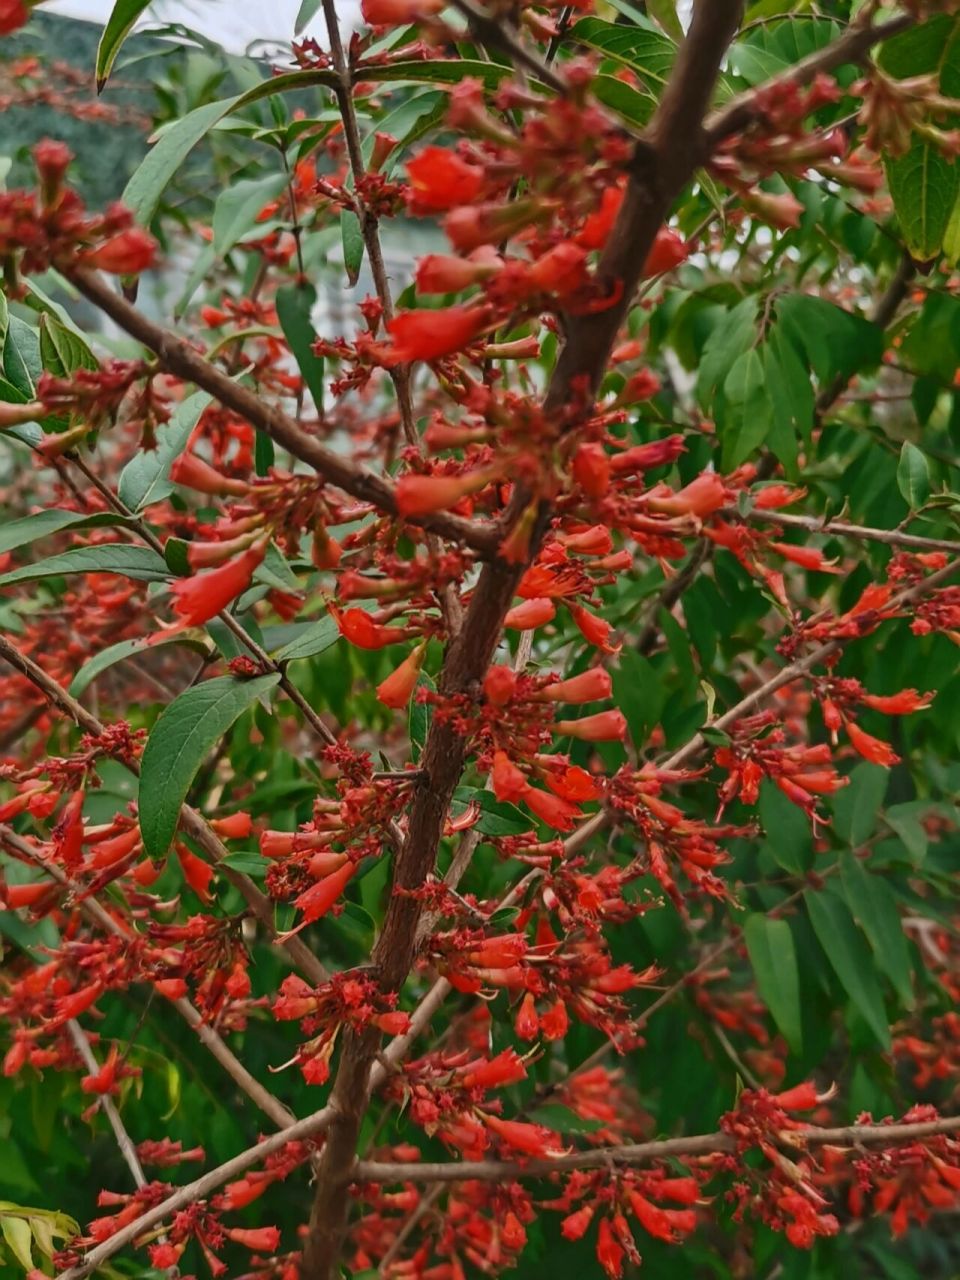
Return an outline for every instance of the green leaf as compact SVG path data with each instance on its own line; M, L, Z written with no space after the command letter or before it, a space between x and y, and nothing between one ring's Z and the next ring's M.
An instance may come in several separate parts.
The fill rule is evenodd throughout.
M344 264L350 286L356 285L364 253L364 242L359 219L351 210L345 208L341 211L340 225Z
M760 351L753 346L736 359L723 383L722 396L718 397L716 418L718 434L722 443L721 467L725 472L733 470L746 460L765 440L771 421L771 402L767 387L764 361Z
M3 346L3 370L6 379L27 402L35 397L36 384L43 370L40 351L38 334L17 316L11 315L8 321L8 327Z
M292 90L309 88L316 85L332 85L335 79L332 73L322 70L286 73L263 81L243 94L205 104L193 110L162 131L159 139L128 181L121 198L142 225L147 225L152 220L164 190L179 170L185 158L210 130L228 115L265 97Z
M794 874L802 875L812 866L813 854L813 841L810 823L800 808L791 802L772 781L765 779L761 785L758 809L766 837L764 845L779 866Z
M669 696L669 691L664 681L660 679L649 660L634 650L626 648L620 654L617 667L613 671L613 690L616 703L626 718L632 740L640 751L659 721Z
M833 798L834 828L836 835L847 842L855 849L871 836L876 826L880 807L885 796L889 780L889 770L864 761L851 771L849 785L837 792Z
M879 967L889 978L905 1008L912 1009L914 1004L909 953L893 891L883 879L867 870L862 861L845 851L840 858L841 881L846 902L856 922L866 935Z
M417 702L417 693L423 687L434 693L437 686L430 675L421 670L413 695L410 701L408 713L408 732L411 745L413 759L418 760L424 746L429 730L433 709L431 704Z
M751 296L744 299L729 311L719 313L713 328L703 347L699 364L697 395L701 407L709 413L713 411L713 401L718 388L723 384L735 360L756 342L757 299Z
M266 204L277 197L287 184L285 174L279 173L258 179L241 180L225 188L217 198L212 216L213 247L216 254L223 258L255 225L257 217Z
M667 36L677 43L682 42L684 35L683 28L677 13L675 0L647 0L647 10L663 30Z
M885 157L884 162L888 185L906 248L917 261L931 260L938 254L944 242L960 193L960 170L933 142L915 135L908 151L903 155ZM945 96L956 97L960 91L960 23L951 15L942 14L903 33L882 45L877 59L883 71L897 79L940 72L939 88ZM945 117L937 122L940 127L950 129L956 122L956 117Z
M930 495L931 481L928 461L923 452L909 441L905 441L902 447L897 469L897 484L902 496L912 510L923 507Z
M169 496L176 489L169 477L170 468L175 459L182 453L203 412L213 399L208 393L198 391L183 400L174 411L169 422L158 430L156 448L152 450L142 450L132 457L121 473L118 491L120 499L132 510L139 511Z
M10 521L0 526L0 555L66 529L79 529L108 526L126 526L131 523L128 518L109 512L103 512L90 515L53 508Z
M315 16L321 7L322 0L302 0L294 23L294 36L299 37Z
M478 805L481 811L474 828L482 834L496 837L522 834L530 831L534 825L534 820L528 817L517 807L509 803L497 800L492 791L486 789L466 786L456 788L453 799L456 803L466 806L472 803Z
M99 42L96 58L96 74L97 92L100 93L105 85L120 49L139 17L149 5L150 0L116 0Z
M141 653L147 653L163 645L176 643L194 645L196 641L188 640L182 633L167 639L163 637L150 641L140 638L136 638L120 641L98 652L78 669L71 682L68 691L75 697L79 697L104 670L128 658Z
M317 297L315 288L310 284L300 285L289 285L279 288L275 298L278 318L285 337L307 387L318 410L322 412L324 401L324 359L313 352L312 345L316 338L311 318Z
M767 917L761 914L752 914L744 924L744 937L760 994L792 1052L799 1054L802 1050L802 1017L798 966L792 933L786 921Z
M302 634L289 642L272 655L277 662L287 662L311 657L323 652L339 640L340 632L332 616L326 614Z
M92 546L82 546L0 575L0 587L57 576L79 573L110 573L148 582L165 580L169 576L166 564L160 556L149 547L115 543Z
M883 355L884 339L881 329L857 314L845 310L821 298L807 295L791 294L777 299L776 310L782 331L805 357L821 384L828 384L838 377L848 380L856 373L879 364Z
M219 677L186 690L164 709L151 731L142 757L139 796L139 822L145 850L151 858L165 855L176 831L181 809L197 771L210 750L228 730L243 711L279 682L279 672L247 680Z
M38 328L40 353L44 368L59 377L65 377L80 368L97 371L99 362L85 341L59 321L56 316L46 312L40 315Z
M807 890L803 895L812 925L822 948L844 989L885 1051L890 1049L890 1032L882 995L876 976L867 942L855 923L845 903L832 893Z
M237 851L231 853L223 859L221 864L256 879L263 879L272 862L257 851Z
M5 1241L20 1265L27 1271L32 1270L34 1263L32 1252L32 1234L29 1224L24 1218L15 1216L3 1216L0 1220L0 1227Z
M647 86L659 96L665 84L676 57L677 45L665 35L649 26L619 24L588 16L577 22L568 34L572 41L594 49L634 71Z

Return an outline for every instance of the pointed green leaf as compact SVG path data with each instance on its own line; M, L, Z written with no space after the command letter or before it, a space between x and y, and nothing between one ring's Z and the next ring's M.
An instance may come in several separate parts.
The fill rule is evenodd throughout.
M322 0L302 0L294 23L294 36L299 37L315 16L321 7Z
M16 1216L3 1216L0 1220L0 1226L4 1239L20 1265L27 1271L32 1270L34 1263L32 1253L32 1233L28 1224L24 1218Z
M138 654L151 651L163 645L177 643L195 646L197 641L190 640L181 633L171 637L148 640L136 638L119 641L98 652L78 669L71 682L68 691L75 697L79 697L103 671L114 665Z
M317 297L315 288L310 283L302 286L290 285L280 288L276 295L276 307L280 324L290 349L296 360L302 376L318 410L322 410L324 402L324 359L313 352L312 346L317 337L310 317Z
M302 634L287 643L272 656L278 662L287 662L311 657L323 652L340 639L340 631L331 615L325 615Z
M281 678L278 672L246 680L224 677L212 679L187 690L166 707L152 729L142 758L139 794L139 822L145 850L150 857L160 857L166 853L177 828L180 812L196 773L207 754L238 718L262 694L273 688Z
M46 312L40 315L38 326L40 353L44 368L59 377L67 376L80 368L97 371L99 362L87 343L77 334L67 327L53 314Z
M744 927L744 937L760 994L792 1051L798 1054L802 1052L802 1020L798 966L792 933L786 921L769 918L759 913L749 916Z
M340 225L344 264L350 286L357 284L364 251L364 242L359 219L350 209L343 209L340 218Z
M113 513L103 512L89 515L54 508L9 521L0 526L0 555L66 529L79 529L108 526L128 526L130 519Z
M912 988L910 957L894 893L884 879L866 870L865 864L846 850L840 857L841 881L845 899L855 920L866 935L879 967L892 982L904 1007L912 1010L915 1002Z
M283 191L287 181L284 174L278 173L259 179L241 180L224 189L217 198L214 208L212 222L214 251L222 258L255 226L257 217L263 208Z
M897 469L897 484L901 494L912 510L916 510L925 504L930 496L931 481L928 461L924 454L909 441L905 441L902 447Z
M97 51L96 64L97 92L101 92L107 80L122 45L140 16L149 5L150 0L117 0L103 31Z
M165 580L169 576L166 564L160 556L149 547L115 543L75 547L63 553L0 575L0 587L49 577L81 573L110 573L148 582Z
M120 499L132 510L139 511L169 496L175 487L169 476L170 467L184 449L203 412L213 399L207 392L195 392L180 403L172 415L170 421L158 430L156 447L152 450L140 450L127 464L121 473L118 490Z
M821 946L839 981L877 1040L886 1051L890 1049L890 1031L882 995L867 942L855 923L846 905L840 898L829 892L815 892L808 890L803 894L809 917Z

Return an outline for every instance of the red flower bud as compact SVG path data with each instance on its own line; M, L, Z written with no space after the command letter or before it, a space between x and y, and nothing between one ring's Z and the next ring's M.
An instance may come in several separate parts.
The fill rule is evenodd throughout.
M673 269L685 260L691 251L691 245L685 242L678 232L667 228L662 228L658 231L643 268L643 275L648 277L658 275Z
M170 477L173 482L205 494L217 496L243 496L249 492L250 486L246 481L222 475L202 459L192 452L185 451L173 463L170 470Z
M503 706L510 702L516 689L517 677L514 671L509 667L496 664L489 669L484 679L483 688L486 700L494 706Z
M610 697L612 690L612 678L606 670L597 666L581 674L548 686L533 695L533 700L544 701L578 703L598 700Z
M132 225L100 246L81 255L82 264L113 274L131 275L138 274L153 265L158 247L154 238L146 230Z
M492 783L495 796L499 800L513 802L521 798L529 787L526 777L520 769L512 763L504 751L500 750L495 752L492 773Z
M246 838L253 832L253 821L251 815L244 811L239 811L231 815L211 820L210 825L215 832L222 837L231 839Z
M230 1228L225 1229L225 1235L233 1242L253 1251L270 1255L276 1251L280 1240L280 1230L274 1226L268 1226L254 1229Z
M406 168L411 190L409 209L413 214L430 214L474 203L484 184L485 178L483 169L464 160L453 151L437 146L428 146L407 162ZM387 0L385 7L402 7L402 0ZM370 0L365 0L364 17ZM414 3L405 7L416 8L418 4ZM444 6L438 3L436 13ZM377 0L378 7L384 0Z
M419 360L431 361L460 351L479 335L490 322L490 309L486 306L456 306L436 310L408 311L399 313L388 323L387 328L393 340L392 346L382 349L382 361L387 367Z
M521 630L532 630L549 622L555 617L556 610L552 600L542 597L525 600L508 611L504 619L504 626L510 629Z
M324 916L339 899L357 869L357 864L348 860L340 869L302 892L294 901L296 907L303 912L304 924L312 922Z
M264 558L268 541L261 539L237 557L216 568L176 582L171 587L174 611L181 619L180 627L201 625L213 617L250 586L254 572Z
M610 459L602 444L597 441L580 444L573 459L572 470L574 478L587 496L594 498L603 497L609 489L611 466Z
M486 487L496 475L489 468L453 476L408 474L400 477L396 485L396 500L399 513L403 516L419 516L454 507L466 496Z
M426 652L426 644L422 642L377 688L378 699L388 707L398 709L406 707L417 684Z
M610 645L608 641L612 628L605 620L593 614L583 607L569 602L568 607L575 623L588 642L600 648L603 652L612 653L618 653L621 646Z

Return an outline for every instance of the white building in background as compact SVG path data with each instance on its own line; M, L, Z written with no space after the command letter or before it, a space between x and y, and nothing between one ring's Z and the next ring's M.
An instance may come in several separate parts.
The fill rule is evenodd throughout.
M264 42L269 45L289 43L293 36L295 22L302 0L272 0L268 5L256 0L154 0L134 28L141 29L160 22L176 22L191 27L231 52L242 53L254 42ZM103 25L114 7L114 0L52 0L43 7L50 12ZM359 20L360 0L334 0L342 28L352 27ZM324 25L322 17L314 17L304 32L324 43Z

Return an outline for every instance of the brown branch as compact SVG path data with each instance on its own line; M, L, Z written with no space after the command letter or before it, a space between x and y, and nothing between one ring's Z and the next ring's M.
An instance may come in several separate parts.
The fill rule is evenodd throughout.
M480 43L489 48L497 48L506 53L513 63L528 70L542 83L553 89L560 95L568 93L568 86L551 68L547 62L543 61L523 44L503 19L499 20L490 17L467 0L451 0L451 4L467 19L470 31Z
M794 84L801 86L808 84L819 74L826 73L851 63L862 63L875 45L908 29L916 22L912 14L904 13L874 25L852 24L837 40L803 59L789 70L736 97L722 109L712 114L705 122L704 141L709 151L730 135L742 131L762 117L761 103L774 87Z
M185 804L180 812L180 826L219 868L227 879L239 890L251 911L272 938L276 936L273 905L248 876L227 865L222 865L230 853L201 816ZM99 737L106 731L103 723L85 708L29 657L0 635L0 657L29 679L46 697L51 704L57 707L88 733ZM327 979L326 970L300 938L288 938L283 945L296 965L312 983L319 985ZM139 764L134 760L130 766L132 772L139 776Z
M399 1163L364 1161L355 1164L353 1175L355 1182L455 1182L470 1180L505 1182L516 1178L545 1177L571 1170L628 1167L661 1159L737 1152L737 1140L732 1136L719 1131L707 1134L599 1148L546 1159L523 1161L463 1161ZM960 1132L960 1117L946 1117L933 1121L880 1125L854 1125L831 1128L811 1127L782 1130L777 1139L786 1147L817 1146L863 1147L907 1144L935 1136Z
M927 537L907 533L899 529L882 529L859 525L840 520L753 508L744 518L748 521L781 525L788 528L802 529L827 536L842 536L920 551L941 551L960 555L960 541ZM733 509L719 513L735 518L740 514Z
M394 488L388 481L368 470L356 466L303 431L295 421L275 405L271 405L215 367L174 334L153 323L112 289L103 277L79 268L65 273L71 284L127 333L155 354L172 373L204 390L253 425L262 430L290 454L314 468L327 481L389 515L397 516ZM409 521L487 555L494 554L502 535L495 526L467 520L444 512L422 517L408 517Z
M638 145L633 175L598 271L617 303L588 319L567 317L567 340L543 401L546 413L559 413L585 393L595 392L656 234L672 202L691 177L699 160L700 123L709 103L721 59L740 19L739 0L698 0L691 27L648 133ZM395 890L418 888L433 870L446 814L466 760L466 740L449 721L434 717L420 762L423 773L410 807L407 838L395 861L392 896L373 956L383 990L396 991L414 963L422 905ZM337 1265L348 1215L348 1180L368 1095L370 1067L378 1052L379 1034L373 1031L358 1035L346 1031L331 1100L337 1113L322 1154L301 1271L306 1280L329 1280ZM477 583L462 628L450 643L438 685L442 697L470 694L484 676L499 641L503 621L525 566L488 561ZM551 513L548 503L540 502L530 553L535 554ZM517 517L531 498L519 485L511 513Z
M147 1182L135 1146L124 1125L113 1098L106 1094L100 1098L100 1104L107 1118L113 1132L122 1156L129 1169L136 1187L141 1189ZM77 1021L71 1018L67 1023L67 1029L76 1048L89 1072L95 1075L101 1068L93 1053L86 1033Z
M181 997L170 1002L179 1015L195 1030L201 1042L252 1102L280 1127L288 1126L296 1117L256 1080L236 1057L218 1033L206 1023L198 1011L188 999ZM9 827L0 823L0 843L4 844L17 856L33 863L58 882L69 889L71 883L58 865L43 858L36 849ZM94 923L112 935L122 938L129 936L114 916L105 910L95 898L85 898L79 905L82 912Z

